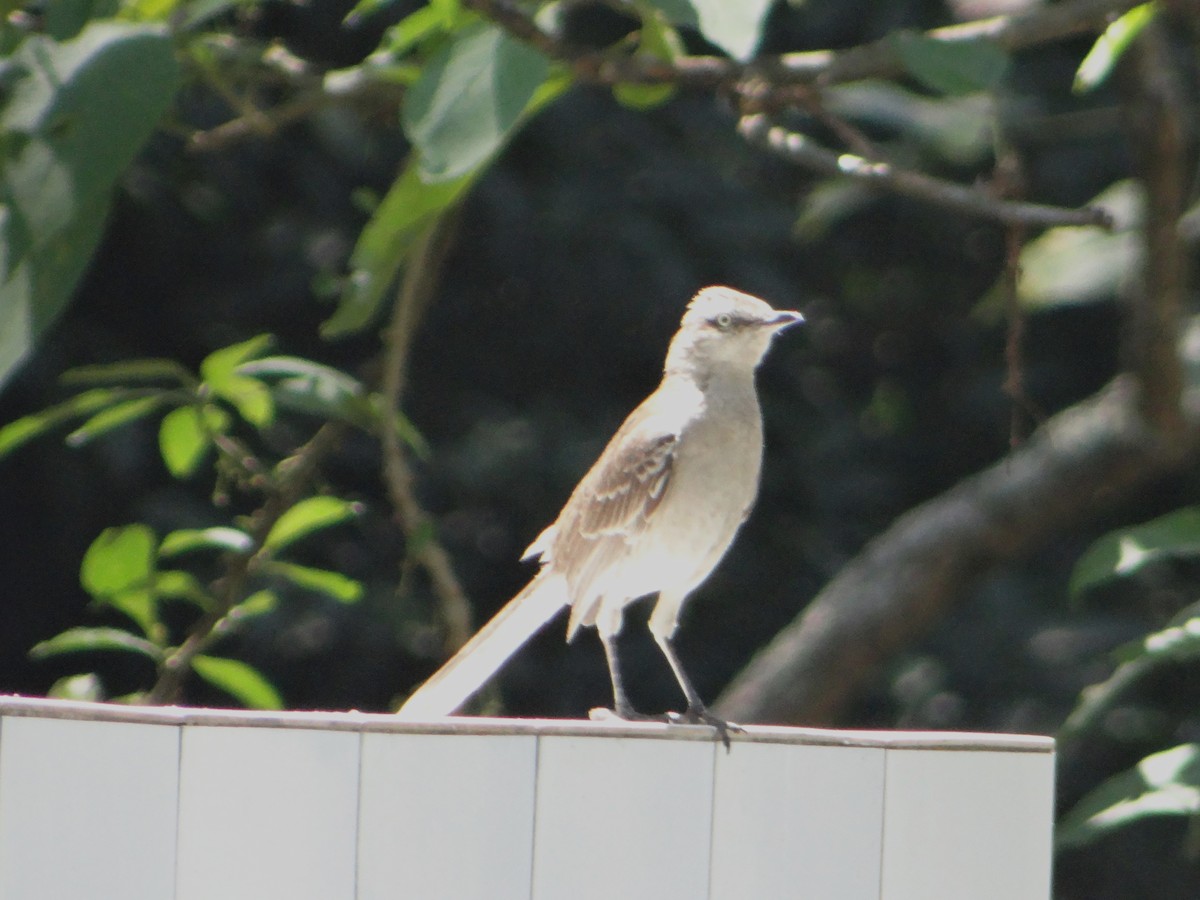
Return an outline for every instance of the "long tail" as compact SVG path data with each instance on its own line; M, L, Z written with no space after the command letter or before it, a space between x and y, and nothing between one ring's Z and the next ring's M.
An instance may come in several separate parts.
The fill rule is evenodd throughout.
M569 601L566 586L560 577L542 575L534 580L511 600L401 706L396 715L408 720L424 720L451 715L482 687L501 666L544 626Z

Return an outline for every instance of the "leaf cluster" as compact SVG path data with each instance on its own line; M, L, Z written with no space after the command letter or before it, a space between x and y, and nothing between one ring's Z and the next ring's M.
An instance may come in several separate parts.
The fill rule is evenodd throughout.
M1200 745L1187 743L1146 756L1134 766L1105 780L1080 800L1061 820L1055 836L1060 850L1084 846L1139 821L1156 817L1200 817ZM1167 626L1115 651L1115 668L1106 680L1087 687L1060 731L1059 738L1065 745L1082 739L1101 725L1106 715L1142 682L1167 666L1200 666L1200 600L1179 611ZM1200 559L1200 507L1186 507L1148 522L1109 533L1093 544L1077 563L1070 582L1071 597L1078 601L1091 591L1115 581L1132 578L1149 567L1173 559ZM1190 852L1194 855L1200 848L1193 845Z
M382 426L382 399L347 374L303 358L266 355L272 340L264 335L210 353L194 374L172 360L144 359L78 368L64 373L63 383L78 392L63 402L0 427L0 458L53 429L68 427L67 444L78 447L141 419L159 415L158 445L165 468L177 479L192 479L210 461L218 497L236 489L267 498L257 514L229 525L172 531L160 537L149 526L139 523L105 529L90 546L81 563L80 581L98 609L115 611L131 623L131 627L76 627L34 646L32 655L40 659L67 653L104 650L138 654L151 660L160 675L184 667L249 706L278 709L283 702L269 682L246 663L198 652L251 620L275 610L282 582L345 604L361 598L363 585L344 574L288 560L286 551L310 534L345 523L361 512L360 504L328 495L295 496L297 486L288 484L294 457L268 465L247 438L270 430L281 412L327 423L340 423L377 434ZM177 642L162 613L165 603L191 609L191 644ZM216 560L223 575L206 584L192 570L200 562ZM401 437L420 449L420 438L401 415ZM64 688L81 683L69 678Z

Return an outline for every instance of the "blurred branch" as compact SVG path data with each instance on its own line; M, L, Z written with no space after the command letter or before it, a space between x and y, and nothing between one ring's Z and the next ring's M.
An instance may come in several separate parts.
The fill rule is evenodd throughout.
M903 516L835 577L800 616L751 662L718 702L720 714L745 721L829 722L883 661L921 635L988 569L1026 553L1054 534L1080 523L1098 507L1129 497L1138 486L1193 459L1200 435L1187 414L1183 369L1178 347L1183 300L1189 285L1186 258L1177 223L1185 205L1191 149L1183 128L1189 120L1177 69L1171 64L1166 32L1154 22L1134 51L1127 108L1134 150L1148 198L1141 291L1133 298L1125 362L1128 371L1100 394L1053 417L1028 442L999 463ZM1068 733L1078 733L1141 672L1133 666L1122 671L1068 723Z
M1180 464L1184 448L1167 446L1140 418L1133 380L1123 376L1094 398L1052 417L1019 449L986 470L905 514L872 542L825 587L798 618L761 651L725 691L715 706L720 714L737 721L818 724L832 721L886 660L924 634L992 566L1015 559L1100 509L1130 495L1138 486Z
M1025 228L1020 225L1010 225L1005 230L1005 256L1001 282L1004 298L1007 329L1004 352L1006 374L1002 389L1010 404L1010 420L1009 443L1011 449L1023 443L1026 431L1026 418L1036 422L1044 418L1026 390L1024 359L1027 318L1027 312L1021 302L1019 293L1020 257L1025 239Z
M1004 264L999 283L1003 296L1007 329L1004 352L1006 374L1002 389L1010 404L1009 446L1013 449L1022 443L1027 432L1026 421L1041 422L1045 418L1026 390L1024 357L1027 320L1028 313L1021 301L1019 286L1021 270L1021 254L1025 244L1028 229L1022 224L1010 224L1004 228ZM1025 197L1026 181L1022 160L1015 146L999 135L996 140L996 159L992 179L992 190L1001 198L1008 200Z
M513 0L464 0L466 4L547 55L570 64L578 78L603 83L673 83L683 87L706 89L733 86L750 77L778 85L802 83L823 85L902 74L904 68L895 43L886 39L842 50L821 50L760 57L746 64L716 56L687 56L670 62L645 55L616 56L576 46L545 30ZM1019 13L943 27L927 32L930 37L953 42L987 39L1010 51L1102 30L1111 18L1137 5L1138 0L1071 0L1060 3L1030 8Z
M1126 90L1124 109L1135 165L1146 194L1145 253L1137 295L1132 298L1125 350L1126 364L1138 380L1140 409L1147 422L1171 435L1185 428L1180 402L1183 389L1183 367L1178 351L1181 318L1188 288L1188 260L1178 222L1186 207L1194 161L1184 125L1193 118L1177 68L1172 63L1168 36L1162 20L1150 23L1132 49L1123 84Z
M848 177L878 188L939 205L967 215L994 220L1012 226L1048 227L1062 225L1087 225L1112 226L1108 212L1098 208L1067 209L1039 204L1001 200L983 190L946 181L915 171L902 169L885 162L867 159L853 154L833 152L806 135L773 124L765 114L753 113L742 118L738 126L739 133L749 142L769 150L798 165L824 175Z
M732 89L734 93L750 92L760 101L764 92L793 90L804 85L823 86L864 79L899 76L906 71L894 42L886 39L842 50L819 50L760 57L747 63L716 56L685 56L670 62L647 54L623 55L577 46L542 28L530 14L512 0L465 0L466 4L549 57L567 64L578 78L595 83L669 83L700 90ZM250 137L265 137L330 105L356 102L389 105L401 101L404 87L375 77L361 67L350 70L333 90L308 69L282 65L268 53L264 58L264 69L275 79L299 88L292 98L273 107L261 107L221 81L213 87L236 112L235 117L212 128L188 135L193 150L211 151ZM1071 0L1048 6L1035 6L1022 12L933 29L926 35L949 43L987 39L1010 51L1102 30L1111 18L1136 5L1136 0ZM201 67L202 75L213 77L208 67Z
M441 267L452 244L458 216L452 209L438 218L426 231L411 252L393 309L393 316L385 334L384 367L381 388L385 401L382 427L383 473L389 498L407 541L409 554L427 573L438 601L441 620L445 627L447 652L452 652L465 643L472 633L472 617L470 604L453 568L449 554L436 538L432 519L417 500L413 487L414 479L396 421L405 385L409 351L422 317L433 294Z
M272 138L283 128L333 106L354 105L372 110L398 105L402 100L407 87L377 75L367 63L332 73L325 73L277 45L262 46L252 39L225 35L221 41L207 44L205 49L216 54L228 65L244 71L238 85L230 83L220 67L212 65L205 55L185 54L202 79L230 108L235 117L210 128L199 130L176 126L173 130L181 134L191 150L203 152L217 151L247 138ZM265 86L273 97L283 91L290 96L271 105L259 105L253 96L262 92Z
M225 633L222 624L230 610L243 598L246 581L252 572L268 534L282 515L300 499L317 472L321 461L336 447L344 431L344 426L338 423L326 423L292 456L278 465L274 482L266 486L270 493L264 503L251 517L249 532L251 539L250 550L225 556L226 569L220 580L216 605L201 616L192 624L184 641L164 661L155 684L146 695L144 703L153 705L177 703L183 682L191 670L191 661Z
M238 141L253 137L271 138L283 127L313 114L331 103L334 99L321 90L309 90L299 95L294 99L271 108L262 109L245 102L250 110L209 129L192 132L188 135L189 148L196 151L207 152L221 150Z

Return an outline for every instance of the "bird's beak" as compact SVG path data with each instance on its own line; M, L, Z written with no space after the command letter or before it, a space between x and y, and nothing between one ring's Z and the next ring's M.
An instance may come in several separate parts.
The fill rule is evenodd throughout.
M806 318L800 313L795 311L786 310L777 312L776 316L768 321L767 324L779 330L804 322Z

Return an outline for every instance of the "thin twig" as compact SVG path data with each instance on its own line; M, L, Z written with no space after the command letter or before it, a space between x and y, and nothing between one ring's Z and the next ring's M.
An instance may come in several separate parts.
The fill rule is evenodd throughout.
M271 108L254 108L252 113L240 115L208 129L186 132L189 149L200 152L209 152L221 150L236 142L250 138L270 137L283 128L330 107L352 104L374 107L394 106L401 101L405 93L402 86L364 76L347 80L334 91L323 84L303 88L290 99Z
M438 218L426 231L411 252L393 309L393 316L386 332L381 390L385 400L382 441L383 471L387 491L398 521L409 543L411 555L427 573L438 601L445 632L446 650L451 653L468 640L472 631L471 605L454 571L450 555L436 538L430 517L417 500L413 487L414 479L396 421L405 385L409 351L421 319L436 286L439 271L451 246L457 218L453 210Z
M1020 301L1019 288L1021 251L1025 240L1025 228L1021 225L1009 225L1005 230L1005 263L1002 275L1002 287L1005 299L1007 329L1004 354L1006 369L1003 391L1011 405L1009 444L1014 449L1022 444L1026 436L1025 417L1029 413L1036 419L1040 417L1026 390L1024 371L1024 351L1027 317Z
M1044 418L1027 393L1025 380L1024 355L1027 315L1020 298L1021 253L1026 240L1027 230L1025 224L1010 224L1004 228L1005 253L1001 281L1007 325L1004 353L1006 372L1003 391L1010 404L1009 446L1014 449L1022 444L1027 434L1026 416L1038 423ZM1014 147L1002 139L997 139L996 160L991 185L997 197L1008 201L1025 196L1025 179L1020 156Z
M1111 218L1104 209L1087 207L1075 210L1039 204L999 200L982 190L963 186L914 171L902 169L885 162L873 161L853 154L832 152L807 136L771 123L767 116L756 113L742 117L738 127L739 133L748 141L808 169L825 175L849 177L875 187L949 208L963 214L992 220L1008 225L1043 227L1063 225L1095 225L1111 227Z
M162 663L156 682L145 697L146 704L157 705L177 703L184 680L190 671L192 660L225 633L220 626L229 612L244 596L245 583L254 570L267 536L281 516L298 501L315 474L321 461L339 442L345 427L339 423L325 423L303 447L277 467L278 477L266 501L253 515L249 532L251 540L250 548L243 552L229 554L226 558L226 570L219 583L217 603L193 623L185 639Z

